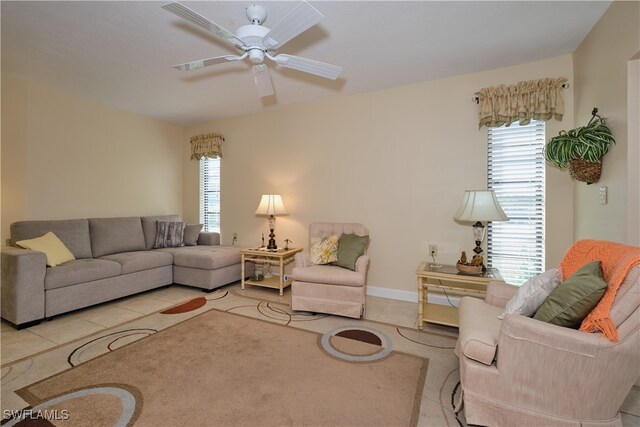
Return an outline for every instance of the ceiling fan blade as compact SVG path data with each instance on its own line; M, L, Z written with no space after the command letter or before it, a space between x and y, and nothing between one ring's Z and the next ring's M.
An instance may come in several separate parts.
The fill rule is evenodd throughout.
M279 48L290 40L318 23L324 16L306 1L302 1L271 29L263 38L263 44L265 48L270 50Z
M228 62L237 61L243 59L241 56L229 55L222 56L205 59L190 62L177 65L174 66L174 68L184 71L191 71L199 69L208 66L221 63Z
M310 59L284 54L280 54L272 58L276 63L284 67L293 69L312 74L328 79L335 80L343 70L343 67L333 65Z
M177 2L171 2L162 6L162 8L210 32L240 48L244 47L245 43L228 30L204 17L183 5Z
M253 66L252 71L253 69L254 80L257 87L258 91L260 97L265 97L273 95L274 91L268 67L264 64L258 64Z

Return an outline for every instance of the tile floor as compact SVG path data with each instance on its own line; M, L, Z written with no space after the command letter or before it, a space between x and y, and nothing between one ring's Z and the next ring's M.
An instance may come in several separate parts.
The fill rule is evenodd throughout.
M175 284L165 288L158 289L88 308L57 316L50 321L43 321L38 325L20 330L15 329L3 320L1 324L0 337L1 353L0 362L4 364L37 353L151 313L170 307L188 299L207 295L198 289ZM365 318L401 326L413 327L417 325L418 311L417 303L393 300L369 296L367 300L367 307ZM248 286L246 290L241 290L238 282L226 287L237 292L273 301L290 302L290 287L282 298L271 289ZM445 327L452 334L455 329Z
M177 285L171 286L151 291L58 316L51 320L29 328L17 330L3 320L0 325L0 364L5 364L52 348L169 307L190 299L207 295L198 289ZM417 303L367 296L365 319L407 327L416 327L418 319L418 308ZM240 294L275 302L290 303L290 287L286 291L281 298L275 290L249 286L244 290L240 289L240 284L236 283L225 287ZM628 426L640 424L640 378L623 405L623 425ZM425 324L425 330L457 336L457 329L443 326Z

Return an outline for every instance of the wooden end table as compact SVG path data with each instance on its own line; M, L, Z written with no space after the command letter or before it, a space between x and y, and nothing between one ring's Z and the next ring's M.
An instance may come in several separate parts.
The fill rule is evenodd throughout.
M419 305L419 329L423 329L424 322L439 324L458 327L458 307L429 303L428 298L429 289L440 290L448 296L472 295L482 297L486 295L487 284L491 281L503 281L497 269L490 268L481 275L469 275L460 273L454 265L443 265L437 268L428 262L422 262L416 271L418 283Z
M241 289L245 289L245 284L265 287L279 289L280 296L282 297L284 288L291 285L291 279L284 281L284 267L288 264L294 261L295 254L302 251L302 248L291 248L287 250L281 249L274 251L266 251L253 248L239 250L242 256L241 269ZM259 281L251 280L246 280L245 267L245 262L252 262L260 264L267 264L279 266L280 274L269 278L265 278Z

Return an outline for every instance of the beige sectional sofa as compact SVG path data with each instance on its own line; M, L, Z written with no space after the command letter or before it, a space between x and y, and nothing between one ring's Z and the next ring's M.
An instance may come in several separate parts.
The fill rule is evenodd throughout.
M11 246L2 249L1 260L1 317L19 328L34 324L45 318L107 301L175 283L201 288L208 291L239 280L241 275L241 256L238 248L220 245L219 233L200 233L196 246L153 249L157 230L157 221L181 221L178 215L161 216L109 218L40 221L22 221L11 224ZM42 236L49 231L53 232L71 252L76 259L55 267L47 267L45 253L15 247L15 242Z

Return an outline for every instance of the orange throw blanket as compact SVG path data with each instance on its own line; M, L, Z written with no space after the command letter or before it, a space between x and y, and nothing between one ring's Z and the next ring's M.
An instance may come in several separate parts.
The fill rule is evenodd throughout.
M588 263L595 261L601 261L604 278L608 286L602 298L596 306L583 321L580 328L581 331L596 332L601 332L610 340L614 342L618 340L617 330L610 316L610 311L619 287L631 269L636 265L640 264L640 247L630 246L612 242L593 240L580 240L575 243L564 256L560 264L564 281L580 268Z

